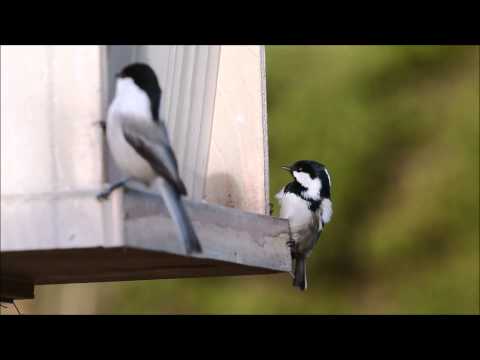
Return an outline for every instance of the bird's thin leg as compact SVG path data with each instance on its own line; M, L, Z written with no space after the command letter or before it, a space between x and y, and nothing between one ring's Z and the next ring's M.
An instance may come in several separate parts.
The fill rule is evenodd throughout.
M290 222L288 223L289 227L289 239L286 243L287 245L290 249L291 255L294 260L295 257L296 247L296 243L293 238L292 235L291 227Z
M297 250L296 243L294 240L288 240L286 244L290 249L291 255L294 260L296 257Z
M291 278L295 278L295 272L297 257L297 248L296 244L294 240L289 240L287 243L288 246L290 250L290 254L292 259L292 270L289 274L293 277Z
M111 193L117 188L125 186L128 181L132 179L130 178L125 178L112 184L106 189L98 194L97 195L97 199L100 200L107 200Z

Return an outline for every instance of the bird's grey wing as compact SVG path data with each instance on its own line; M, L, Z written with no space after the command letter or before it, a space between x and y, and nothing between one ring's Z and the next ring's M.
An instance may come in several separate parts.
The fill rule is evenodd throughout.
M161 120L157 123L151 122L151 124L147 124L136 122L124 122L122 126L123 133L127 142L136 150L138 154L147 161L155 172L169 182L181 195L186 195L186 188L178 173L178 167L176 158L168 138L168 134L165 126Z
M157 133L158 138L161 143L165 146L169 154L169 156L175 168L175 170L178 174L178 169L177 160L172 148L168 134L167 129L163 121L159 120L155 125L157 125L159 129Z

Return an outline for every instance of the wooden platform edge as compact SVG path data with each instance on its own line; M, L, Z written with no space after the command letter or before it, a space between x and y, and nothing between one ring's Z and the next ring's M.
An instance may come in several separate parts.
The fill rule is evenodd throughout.
M291 257L286 243L289 238L288 221L216 205L194 202L184 199L188 211L204 249L202 254L187 257L161 196L136 190L117 190L105 207L106 227L115 227L116 231L122 233L121 239L114 241L100 238L80 246L83 239L77 239L73 248L68 242L57 248L45 247L38 248L5 250L3 246L0 252L1 281L2 287L1 295L12 298L32 298L34 285L177 278L268 274L291 271ZM4 282L5 278L22 279L18 283ZM82 196L93 196L87 190ZM108 236L114 236L114 230L107 232ZM70 197L64 193L61 198ZM111 218L119 218L112 223ZM79 194L72 194L76 199Z
M247 212L214 204L193 202L184 199L187 209L203 248L203 253L190 256L200 259L206 259L217 260L235 264L267 269L275 271L289 272L292 268L290 252L286 244L289 239L289 228L287 220ZM179 241L176 229L170 217L161 197L134 191L129 191L124 194L123 204L126 216L125 221L125 246L146 250L162 251L168 253L179 255L185 255L183 244Z

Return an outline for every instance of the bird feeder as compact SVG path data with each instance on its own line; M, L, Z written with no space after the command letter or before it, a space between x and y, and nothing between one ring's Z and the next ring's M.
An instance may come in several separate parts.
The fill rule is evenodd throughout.
M34 298L34 285L190 277L260 274L291 271L291 259L286 243L289 238L288 221L268 216L268 154L264 51L262 46L1 46L1 253L0 296L3 300ZM132 190L116 190L107 201L97 201L96 194L120 176L111 159L99 121L105 118L114 88L114 75L126 64L137 61L146 62L155 70L163 91L160 108L161 117L165 120L178 161L180 174L188 190L187 208L204 251L200 254L186 255L161 197Z

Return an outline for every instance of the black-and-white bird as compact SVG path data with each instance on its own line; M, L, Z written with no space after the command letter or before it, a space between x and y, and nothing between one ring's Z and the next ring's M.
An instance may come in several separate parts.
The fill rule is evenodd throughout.
M329 173L325 166L315 161L307 160L301 160L290 166L281 167L290 172L295 180L284 186L276 196L281 206L280 217L289 220L291 234L292 238L288 243L291 249L292 257L294 261L294 276L293 285L303 290L307 289L306 260L319 238L325 224L329 222L333 213L331 197L331 181Z
M109 108L106 124L106 132L109 149L116 164L126 177L98 195L99 199L107 198L114 189L125 185L129 181L133 180L140 181L154 190L160 192L179 233L187 254L203 251L180 196L187 194L187 190L179 174L176 158L170 143L166 127L163 121L159 117L159 108L161 97L161 89L157 78L152 68L146 64L140 63L135 63L127 66L117 75L116 82L115 96Z

